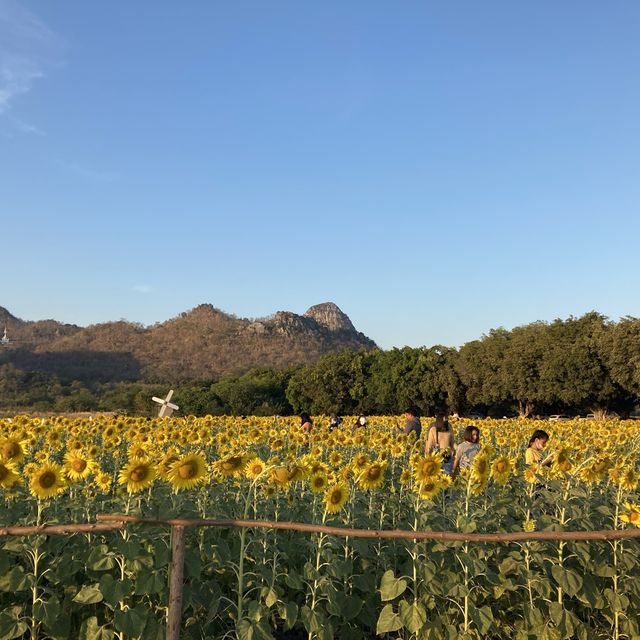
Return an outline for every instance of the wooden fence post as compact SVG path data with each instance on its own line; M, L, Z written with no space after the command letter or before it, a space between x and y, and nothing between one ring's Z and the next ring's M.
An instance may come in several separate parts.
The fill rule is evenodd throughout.
M172 550L169 577L169 595L166 640L179 640L180 634L182 614L183 581L184 573L185 541L185 527L180 525L173 525L171 528Z

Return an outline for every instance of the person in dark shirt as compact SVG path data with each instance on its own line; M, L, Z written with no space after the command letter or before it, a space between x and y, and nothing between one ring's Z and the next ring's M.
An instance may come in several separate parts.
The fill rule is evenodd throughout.
M342 424L343 420L337 413L331 413L330 416L330 421L328 429L330 433L331 432L341 424Z
M411 407L404 412L405 422L404 427L399 429L402 433L407 434L415 432L417 441L421 438L422 426L418 414L418 409Z

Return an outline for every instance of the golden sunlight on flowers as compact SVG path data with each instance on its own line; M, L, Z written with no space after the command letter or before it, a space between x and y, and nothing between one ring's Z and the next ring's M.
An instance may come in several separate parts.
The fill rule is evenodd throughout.
M60 465L53 463L47 463L35 470L31 476L29 484L30 493L38 499L44 499L53 497L63 492L66 486L63 469Z
M174 490L179 491L192 488L204 482L207 477L207 464L203 454L189 454L172 463L167 474L167 478Z
M327 513L337 513L345 506L349 493L345 484L335 484L326 491L325 498L325 508Z
M118 479L118 483L126 488L127 492L131 494L137 493L150 486L156 478L156 469L149 461L133 459L121 470Z

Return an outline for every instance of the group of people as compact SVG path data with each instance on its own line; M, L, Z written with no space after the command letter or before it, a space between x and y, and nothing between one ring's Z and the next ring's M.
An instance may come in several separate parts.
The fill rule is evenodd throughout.
M425 455L440 452L442 456L442 466L445 473L454 476L458 470L471 467L475 457L481 449L479 428L472 425L466 427L463 436L463 441L456 446L454 436L454 431L447 418L446 412L442 410L437 410L434 421L430 423L425 439L424 451ZM552 457L542 455L549 438L548 433L542 430L536 430L530 439L525 455L525 464L549 466L552 461ZM405 434L415 433L416 441L420 441L422 434L422 426L417 408L409 407L404 413L405 422L403 426L397 425L397 430ZM313 422L309 413L301 413L301 428L309 433L313 427ZM330 415L329 432L343 424L343 419L334 412ZM367 425L367 420L365 416L359 416L351 428L352 432Z

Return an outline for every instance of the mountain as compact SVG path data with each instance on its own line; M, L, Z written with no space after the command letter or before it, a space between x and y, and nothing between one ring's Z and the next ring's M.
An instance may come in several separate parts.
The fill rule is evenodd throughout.
M302 316L282 310L267 318L251 320L230 315L208 304L203 304L172 319L148 327L124 321L109 322L83 327L48 320L33 322L20 320L0 306L0 338L5 327L10 342L0 347L0 364L10 364L22 370L54 373L63 380L104 381L134 380L168 382L190 379L216 379L226 374L238 374L254 367L281 368L315 361L325 354L346 349L372 349L376 347L374 342L356 330L348 316L332 302L312 306Z

